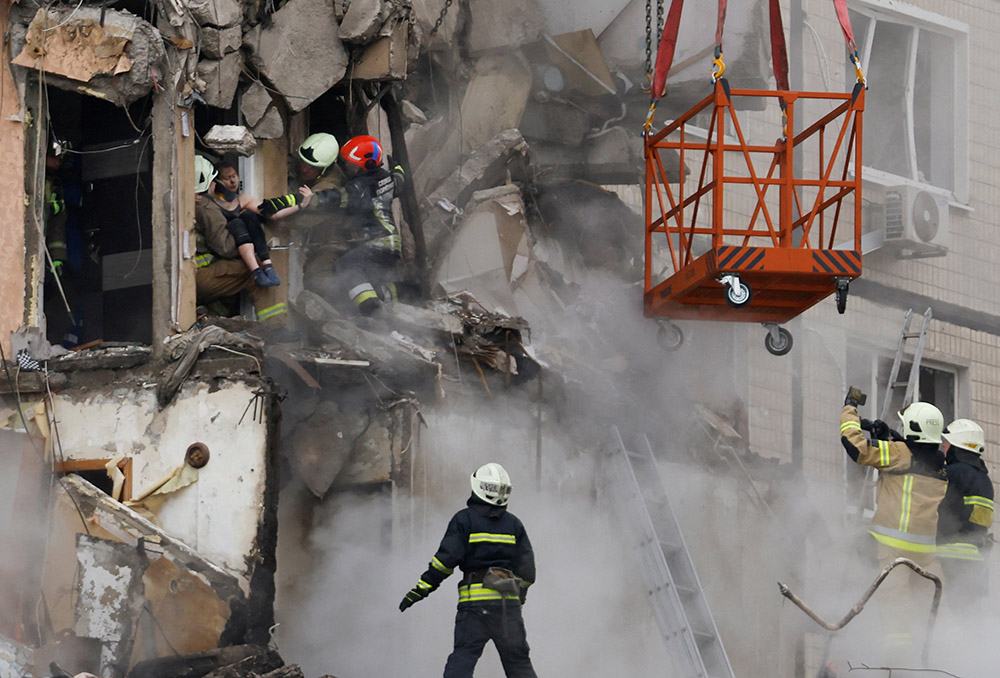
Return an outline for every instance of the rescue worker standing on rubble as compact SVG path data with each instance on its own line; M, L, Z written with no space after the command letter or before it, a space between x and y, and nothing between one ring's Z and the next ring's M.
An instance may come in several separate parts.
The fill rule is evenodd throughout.
M528 588L535 578L535 565L532 547L521 521L506 510L511 488L509 475L499 463L487 463L471 475L472 493L467 502L467 508L456 513L450 522L438 549L417 585L406 594L399 606L401 612L428 596L458 567L463 573L458 583L459 599L454 632L454 649L446 663L444 678L470 678L487 641L493 640L508 678L535 678L536 674L531 663L521 610Z
M963 615L971 615L980 611L982 602L988 595L988 572L985 565L988 548L992 543L988 530L993 522L994 489L982 456L985 446L984 430L970 419L956 419L943 432L943 450L946 454L948 483L947 493L938 510L937 551L948 582L945 596L950 602L950 606Z
M940 566L935 555L938 509L947 489L947 480L944 470L944 457L939 448L943 426L943 416L938 408L927 402L914 402L899 413L903 430L899 435L882 422L859 419L857 408L863 401L863 395L853 387L849 392L841 413L841 441L849 457L858 464L878 469L877 508L868 531L876 541L879 567L884 568L897 558L908 558L929 572L940 576ZM885 582L887 605L884 633L886 647L895 653L904 653L916 646L909 626L909 619L922 617L929 606L933 584L903 565L895 569ZM872 432L871 442L865 437L864 430ZM925 595L929 605L921 606Z
M288 317L286 303L282 301L277 286L262 287L255 284L239 254L237 244L227 225L228 218L207 195L216 173L210 161L199 155L195 157L195 207L196 257L196 295L198 304L207 304L217 299L233 296L245 290L251 294L257 320L267 322L271 340L293 339L292 333L286 329Z

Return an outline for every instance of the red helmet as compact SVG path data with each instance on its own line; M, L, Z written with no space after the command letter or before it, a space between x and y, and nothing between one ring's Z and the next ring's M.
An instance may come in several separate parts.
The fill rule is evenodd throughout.
M382 164L382 149L377 139L369 134L352 138L343 146L340 153L342 158L346 161L363 169L368 170L374 169Z

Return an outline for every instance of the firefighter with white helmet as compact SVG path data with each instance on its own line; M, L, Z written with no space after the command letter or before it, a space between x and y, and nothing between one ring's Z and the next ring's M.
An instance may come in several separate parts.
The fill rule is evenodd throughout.
M994 502L994 489L982 456L985 446L985 435L981 426L969 419L957 419L948 425L942 434L947 463L948 489L939 509L938 532L938 554L949 584L949 600L964 612L973 612L970 606L978 607L988 591L988 578L984 563L988 547L992 542L988 532L993 520Z
M897 434L881 422L870 422L859 418L857 409L865 397L852 387L840 416L841 442L851 459L861 465L873 467L878 470L877 507L868 531L877 543L878 565L883 568L899 557L908 558L927 570L940 575L939 564L935 554L939 505L944 497L948 483L944 468L944 456L939 449L944 425L942 412L930 402L914 402L898 414L902 423L902 432ZM889 647L904 653L916 646L910 632L909 621L917 609L926 610L915 601L928 592L926 581L907 568L896 568L906 570L888 578L883 588L888 587L889 613L884 630L884 640ZM875 436L869 441L863 430L884 432L886 440Z
M458 567L463 573L458 583L459 601L455 624L455 642L444 671L444 678L471 678L476 664L487 642L494 641L507 678L535 678L521 612L528 588L535 579L535 565L532 547L521 521L506 509L511 490L510 476L501 464L490 462L477 469L470 478L472 493L465 508L454 515L436 553L415 587L408 592L399 605L402 612L431 593Z

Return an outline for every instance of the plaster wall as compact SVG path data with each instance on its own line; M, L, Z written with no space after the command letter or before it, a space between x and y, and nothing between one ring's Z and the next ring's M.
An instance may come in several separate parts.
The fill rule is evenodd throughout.
M9 332L15 330L21 325L24 312L24 288L25 284L24 255L25 208L24 203L24 126L19 117L20 107L19 96L12 78L8 59L0 59L0 185L3 189L4 200L0 201L0 251L5 253L5 264L0 269L0 295L5 301L0 307L0 342L8 355L10 349ZM0 26L7 26L11 0L0 0Z
M216 564L243 578L248 574L248 556L253 552L263 511L267 441L267 419L260 423L252 415L255 384L247 382L225 382L214 392L205 384L195 382L184 387L169 407L159 411L154 389L123 388L112 391L91 391L79 400L77 394L63 393L53 397L63 457L67 460L105 459L120 455L132 458L134 496L182 464L189 444L202 441L212 453L209 463L198 471L197 482L165 496L156 513L159 525Z

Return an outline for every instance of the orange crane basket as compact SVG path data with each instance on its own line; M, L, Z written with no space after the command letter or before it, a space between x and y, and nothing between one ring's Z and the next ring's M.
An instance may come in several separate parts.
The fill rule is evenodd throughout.
M832 293L837 293L838 311L844 311L849 281L861 275L861 185L862 117L865 88L860 82L851 93L831 93L730 89L724 78L714 84L714 92L659 132L645 136L646 211L644 315L671 318L779 323L793 318ZM786 131L795 129L796 113L809 101L829 110L796 134L784 135L771 145L749 144L732 101L740 97L776 98L787 113ZM679 154L680 180L670 185L660 153L665 150ZM796 150L808 142L809 164L817 163L810 179L796 165ZM700 113L711 110L707 136L691 132L692 120ZM664 273L654 272L654 254L668 252ZM731 207L742 198L745 202L742 216ZM686 162L701 168L685 177ZM711 248L697 255L700 236L702 250L709 236ZM847 223L837 238L842 216ZM732 133L727 142L727 122Z

